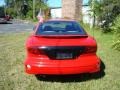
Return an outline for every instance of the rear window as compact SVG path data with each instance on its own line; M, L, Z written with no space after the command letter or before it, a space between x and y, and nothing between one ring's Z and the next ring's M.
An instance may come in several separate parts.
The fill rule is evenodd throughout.
M38 31L37 29L36 35L86 35L86 33L83 29L77 22L73 21L48 21L46 22L45 22L39 26Z

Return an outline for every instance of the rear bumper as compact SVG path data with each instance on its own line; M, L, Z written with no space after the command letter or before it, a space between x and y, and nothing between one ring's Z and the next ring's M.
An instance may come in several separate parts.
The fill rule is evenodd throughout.
M36 60L33 60L27 59L25 62L25 71L30 74L39 74L54 75L62 75L73 74L88 73L92 73L100 71L100 60L97 56L93 55L85 57L82 57L76 60L49 60L45 62ZM36 62L34 61L38 61Z
M27 69L27 65L26 68L26 72L29 74L37 74L52 75L61 75L74 74L87 73L91 73L98 72L100 70L99 65L95 64L97 65L88 66L84 67L79 66L81 67L58 67L60 68L56 67L51 67L43 66L45 67L40 67L36 65L37 66L30 65L31 67L31 69Z

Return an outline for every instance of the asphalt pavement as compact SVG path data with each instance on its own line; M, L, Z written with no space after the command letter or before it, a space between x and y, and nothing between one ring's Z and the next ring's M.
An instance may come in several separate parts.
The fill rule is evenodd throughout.
M21 20L11 20L13 21L10 21L6 24L0 24L0 34L7 33L14 33L25 32L29 32L33 30L34 24L30 22Z

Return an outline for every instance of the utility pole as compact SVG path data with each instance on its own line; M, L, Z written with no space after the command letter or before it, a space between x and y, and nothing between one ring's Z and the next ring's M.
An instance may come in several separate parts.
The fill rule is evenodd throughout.
M6 5L4 5L4 11L6 17Z
M91 4L92 3L93 16L93 22L92 27L94 27L96 22L96 20L94 8L95 1L93 0L92 0Z
M33 0L33 19L35 19L35 0Z

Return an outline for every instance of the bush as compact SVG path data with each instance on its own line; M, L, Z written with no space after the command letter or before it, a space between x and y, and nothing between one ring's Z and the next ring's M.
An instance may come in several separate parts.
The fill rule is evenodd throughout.
M29 19L32 19L33 18L33 14L32 10L29 10L27 13L26 17Z
M13 8L6 8L6 10L7 14L13 17L16 17L17 15L18 14L14 12Z
M118 16L115 20L113 26L110 28L112 29L114 33L114 37L113 46L115 49L120 51L120 15L118 15Z

